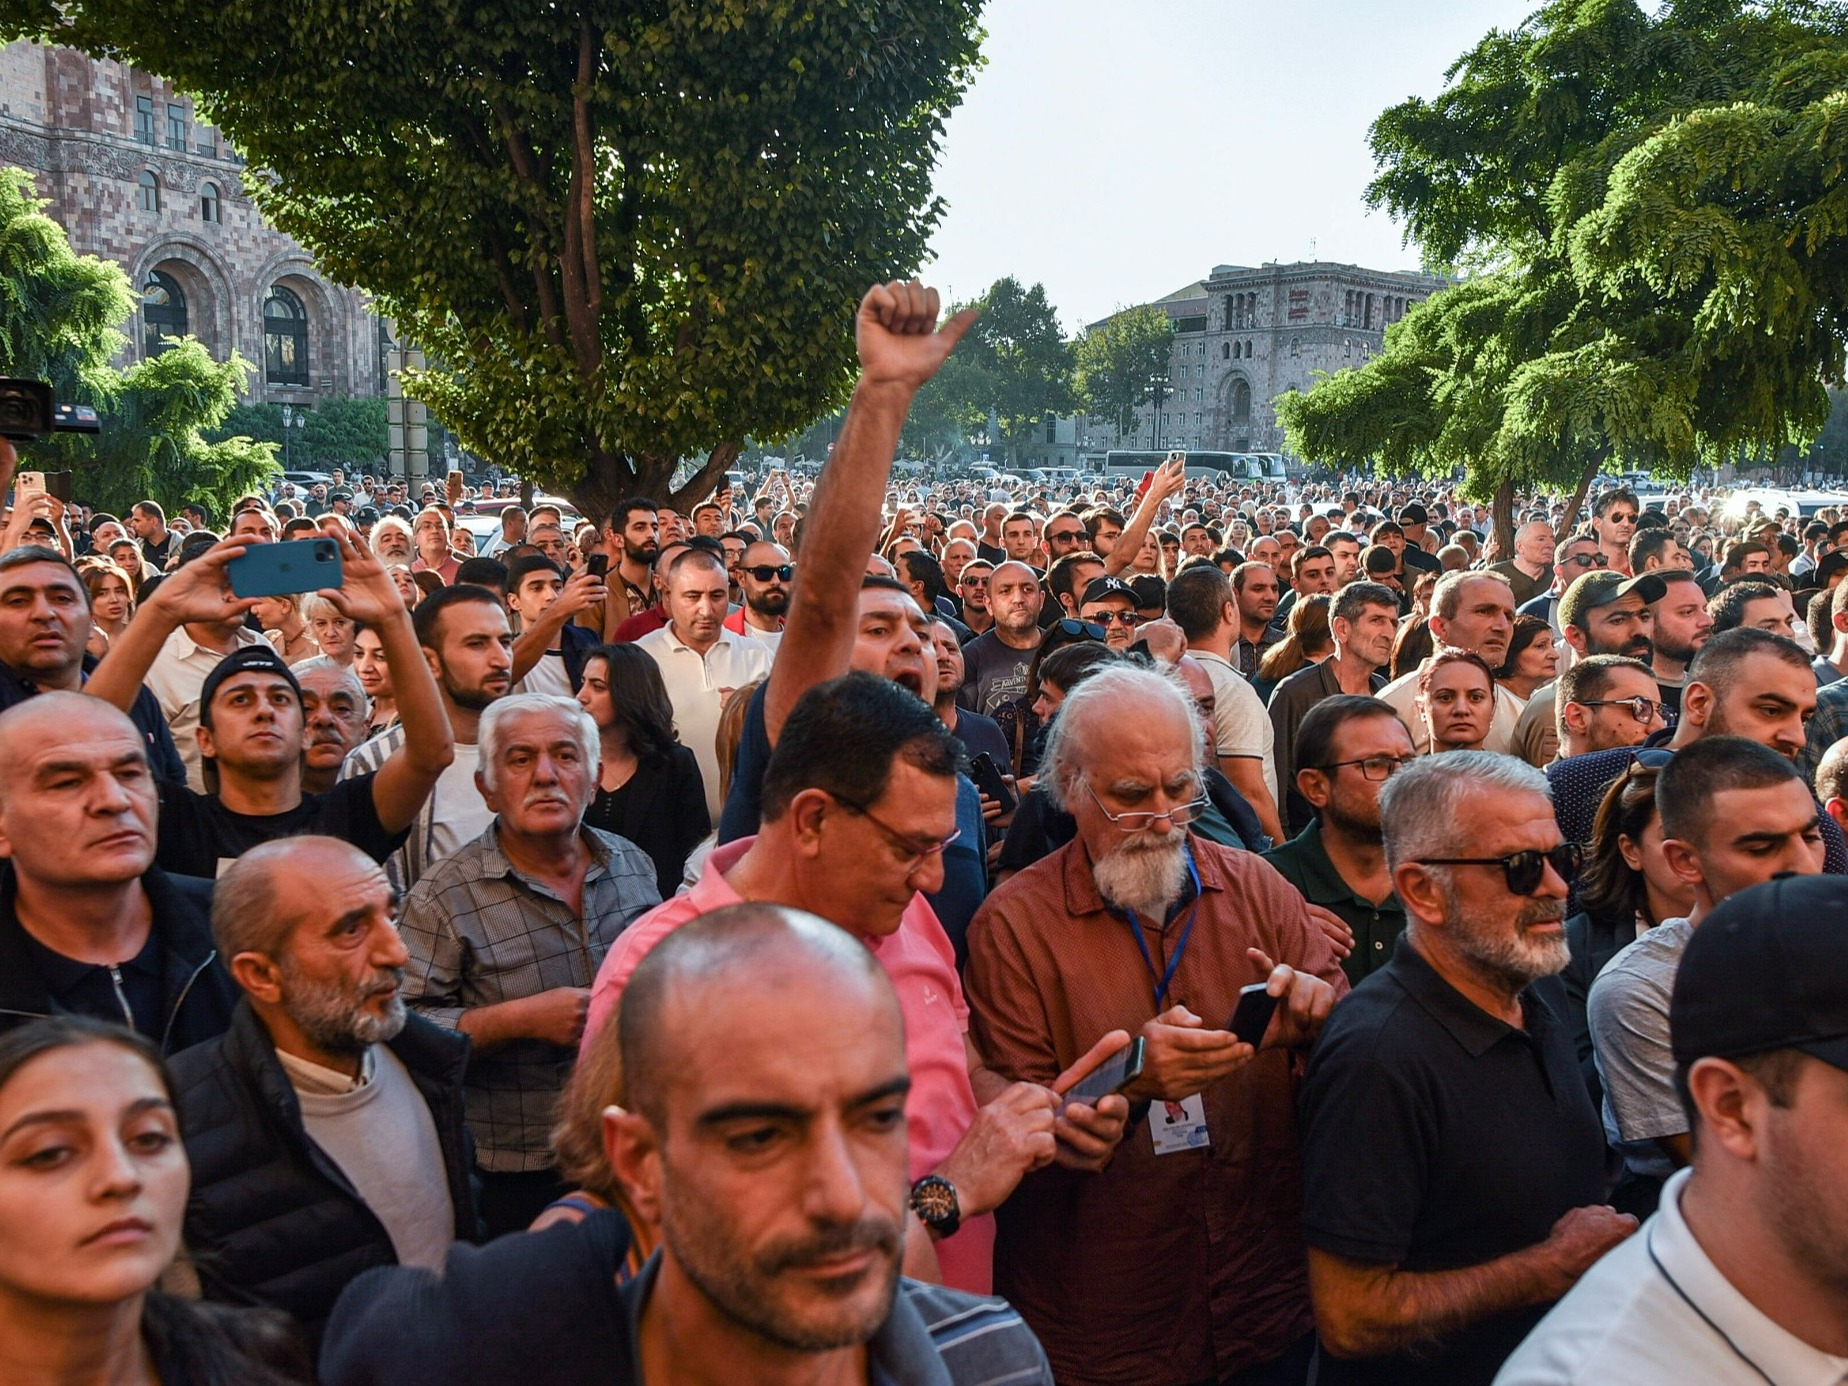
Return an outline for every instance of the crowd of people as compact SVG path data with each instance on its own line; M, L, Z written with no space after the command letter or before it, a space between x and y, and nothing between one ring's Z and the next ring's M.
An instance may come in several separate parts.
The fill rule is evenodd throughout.
M894 482L906 412L971 323L915 282L869 290L855 322L861 374L830 459L813 482L778 471L679 511L639 495L604 516L362 475L169 513L146 500L121 517L16 488L0 540L0 1384L926 1382L1115 1386L1848 1381L1848 974L1835 933L1848 911L1848 518L1725 511L1696 493L1646 508L1629 489L1518 498L1512 554L1497 552L1486 511L1433 484L1256 482L1192 474L1177 456L1141 480L994 491L975 481ZM336 546L340 585L294 596L239 596L236 559L297 537ZM501 532L478 547L464 517L494 512Z

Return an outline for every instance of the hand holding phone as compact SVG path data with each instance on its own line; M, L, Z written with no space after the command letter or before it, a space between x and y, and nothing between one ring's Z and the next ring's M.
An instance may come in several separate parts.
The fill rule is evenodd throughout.
M981 752L970 760L970 776L981 793L999 804L1002 816L1011 813L1017 805L1018 800L1006 778L989 753Z
M1146 1041L1139 1035L1130 1040L1129 1044L1065 1092L1062 1105L1077 1103L1093 1106L1104 1097L1121 1091L1139 1077L1142 1071Z
M1261 1047L1263 1040L1282 998L1268 994L1268 982L1260 982L1241 988L1238 1001L1226 1028L1242 1042L1251 1044L1255 1048Z

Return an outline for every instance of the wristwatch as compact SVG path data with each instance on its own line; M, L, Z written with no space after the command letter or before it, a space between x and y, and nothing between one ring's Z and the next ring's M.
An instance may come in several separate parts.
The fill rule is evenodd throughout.
M930 1232L940 1239L955 1235L960 1223L959 1198L954 1185L948 1180L932 1173L913 1183L910 1194L910 1204L912 1209Z

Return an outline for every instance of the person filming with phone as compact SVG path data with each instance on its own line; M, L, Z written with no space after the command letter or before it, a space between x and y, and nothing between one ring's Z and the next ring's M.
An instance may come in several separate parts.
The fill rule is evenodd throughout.
M1220 846L1187 830L1205 808L1202 726L1191 694L1176 679L1124 661L1093 674L1064 698L1038 782L1075 821L1076 838L998 887L972 922L967 980L975 1044L1004 1078L1048 1084L1112 1029L1142 1040L1142 1067L1118 1091L1130 1105L1129 1125L1110 1157L1085 1166L1062 1163L1030 1173L1000 1213L995 1282L1046 1345L1057 1379L1068 1386L1189 1386L1201 1382L1303 1379L1314 1341L1300 1227L1300 1161L1294 1107L1300 1051L1312 1041L1347 982L1328 940L1295 890L1256 855Z

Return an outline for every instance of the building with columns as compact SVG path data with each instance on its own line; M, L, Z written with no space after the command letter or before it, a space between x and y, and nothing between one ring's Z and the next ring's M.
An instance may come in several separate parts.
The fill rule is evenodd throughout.
M1174 322L1175 334L1167 388L1157 404L1142 406L1134 436L1118 440L1108 422L1087 421L1086 451L1114 446L1243 452L1282 452L1284 439L1272 402L1283 393L1309 389L1319 374L1362 365L1382 348L1385 328L1449 281L1423 273L1383 271L1319 261L1248 267L1216 265L1209 276L1156 301Z
M0 48L0 164L26 168L77 251L120 263L141 299L123 365L161 352L163 336L193 334L220 361L235 350L257 365L246 386L252 400L312 407L321 398L383 395L385 335L362 294L327 281L300 245L266 225L245 192L242 162L216 129L197 119L190 99L144 71L61 48L18 41Z

